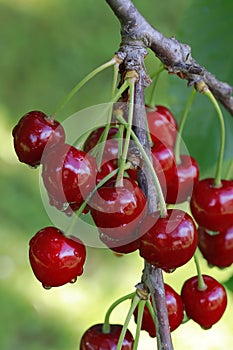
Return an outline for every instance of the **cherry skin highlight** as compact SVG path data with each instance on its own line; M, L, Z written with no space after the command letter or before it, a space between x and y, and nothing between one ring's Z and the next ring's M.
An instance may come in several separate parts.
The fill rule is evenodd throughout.
M80 346L79 350L115 350L117 346L120 335L122 329L122 325L114 324L110 324L110 333L103 333L103 324L96 324L89 328L83 335L81 339ZM121 350L132 350L133 348L134 340L131 332L127 329Z
M48 143L50 147L59 143L64 143L65 139L65 132L62 126L59 122L48 117L47 115L40 111L31 111L24 115L19 121L17 125L13 129L12 133L14 140L14 148L20 162L26 163L32 167L36 167L40 164L42 155L45 147Z
M203 278L206 285L206 289L202 290L198 290L198 276L195 276L185 281L185 282L182 288L181 295L187 315L191 319L198 323L202 328L207 329L211 328L212 326L220 320L225 311L227 304L227 297L226 292L223 286L217 281L213 278L203 274Z
M57 228L53 227L45 227L35 234L30 241L29 256L31 267L37 279L42 283L45 288L60 286L70 282L74 282L83 272L83 267L86 257L86 252L84 244L79 239L64 236L63 232Z

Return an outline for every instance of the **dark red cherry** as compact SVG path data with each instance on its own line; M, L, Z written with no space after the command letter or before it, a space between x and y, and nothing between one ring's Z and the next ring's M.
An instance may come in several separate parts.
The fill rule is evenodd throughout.
M164 106L158 105L153 108L147 107L147 117L148 125L152 141L155 143L159 142L164 144L170 147L174 146L177 134L177 123L175 118L169 109Z
M176 165L175 171L171 180L167 184L166 202L169 204L181 203L189 199L192 193L194 185L198 180L199 176L199 168L198 164L195 159L187 155L180 155L181 163Z
M34 237L30 241L29 258L32 269L37 279L42 283L45 288L61 286L69 282L74 282L83 272L83 267L86 256L86 252L84 244L76 238L72 238L64 236L63 232L57 228L53 227L45 227L36 233Z
M40 111L31 111L23 116L13 130L12 133L14 140L14 146L15 150L20 162L22 162L34 167L38 166L40 164L43 151L48 142L50 146L57 144L61 142L65 142L65 132L63 128L59 122L50 118Z
M83 148L86 153L87 153L93 149L97 144L105 129L105 127L100 127L98 128L92 132L91 133L86 140ZM111 127L109 130L107 140L112 139L117 134L118 130L118 128Z
M192 195L190 203L191 210L194 217L199 226L204 227L209 230L214 231L220 231L232 226L233 222L233 181L229 180L221 180L221 187L214 187L214 179L208 178L199 181L195 184Z
M174 152L168 147L161 143L156 143L151 149L154 168L159 180L162 187L166 189L167 184L173 179L176 167L175 163L175 159Z
M167 284L164 284L165 290L165 296L168 314L168 317L170 329L171 332L175 330L182 322L184 316L184 312L183 303L181 297L172 287ZM154 321L147 306L145 306L143 314L142 325L141 329L147 331L151 337L155 337L156 335L156 330ZM136 322L137 324L138 309L137 307L134 312L135 323ZM150 296L150 301L152 305L152 299Z
M94 194L89 204L91 208L91 213L94 221L100 232L107 234L111 238L124 241L133 235L139 224L146 212L147 206L146 198L143 192L133 180L129 178L125 178L123 181L123 186L115 186L115 181L109 182L98 190Z
M103 158L102 160L102 164L100 169L97 174L96 180L96 184L97 184L113 171L116 169L116 168L113 162L111 161L105 161ZM114 178L117 176L112 177Z
M50 199L50 204L55 206L60 210L66 210L70 209L77 210L83 202L86 197L93 189L95 185L97 170L95 159L88 154L67 144L62 144L54 147L45 154L42 160L43 167L42 170L42 178Z
M120 254L127 254L131 253L135 251L139 248L139 240L137 236L133 237L133 236L128 239L124 240L121 239L120 241L112 238L106 234L102 233L100 233L99 237L102 242L113 251Z
M168 209L166 218L161 218L159 212L153 213L145 218L139 230L140 242L140 255L150 263L155 266L161 268L166 271L170 271L188 262L192 257L196 249L198 236L194 221L193 220L190 215L183 211L178 209Z
M223 315L227 305L227 297L226 292L223 286L217 281L213 278L203 274L203 278L206 285L206 289L202 290L198 289L198 276L195 276L187 280L184 284L182 288L181 295L187 315L189 318L193 320L206 330L210 328L221 319L222 315Z
M233 262L233 225L227 229L222 230L218 233L213 235L209 233L203 228L199 227L198 230L198 246L204 257L210 265L216 266L221 268L230 266Z
M80 346L79 350L116 350L121 331L122 331L122 325L114 324L110 324L110 333L103 333L103 324L96 324L89 328L83 335L81 339ZM127 329L121 350L133 350L134 339L130 331Z

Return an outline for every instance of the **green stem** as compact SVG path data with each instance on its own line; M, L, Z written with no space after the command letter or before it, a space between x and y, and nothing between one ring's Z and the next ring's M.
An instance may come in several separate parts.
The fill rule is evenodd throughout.
M131 306L126 317L122 330L119 338L118 343L116 350L121 350L125 336L126 333L128 328L129 323L134 311L136 308L140 300L140 299L136 293L135 294L133 300L131 304Z
M205 283L202 275L199 261L197 256L197 252L195 252L194 257L194 259L195 263L198 276L198 290L205 290L207 287Z
M196 91L197 90L193 89L190 95L184 110L182 115L179 127L179 132L178 132L174 150L175 154L176 162L177 164L181 164L180 153L180 146L182 137L181 137L183 132L185 123L187 119L187 116L189 112L195 96L196 95Z
M103 327L102 329L103 333L109 333L110 331L110 316L112 312L118 305L127 300L132 299L134 298L135 294L135 292L133 292L118 299L110 306L105 315L105 317Z
M128 151L130 142L130 138L131 134L133 117L134 103L134 97L135 85L135 81L129 81L130 95L130 99L128 115L128 126L126 131L126 135L124 141L124 146L120 164L119 170L116 182L117 187L118 186L122 185L123 178L125 169L125 165L127 158Z
M134 342L133 350L137 350L140 336L142 323L144 309L146 302L146 300L141 300L138 305L137 323L136 332Z
M161 65L160 66L155 72L152 76L151 78L153 79L152 89L151 92L148 105L150 107L154 107L154 99L155 91L160 74L160 73L164 71L164 67L165 66Z
M216 109L220 124L220 145L218 158L217 162L217 166L215 176L215 182L214 180L215 187L221 187L221 178L223 161L225 144L225 128L224 119L220 108L215 98L209 89L207 89L204 93L210 100Z
M113 80L112 85L112 97L114 97L117 85L117 81L119 72L119 65L117 62L114 66Z
M117 61L115 57L114 56L111 60L98 67L91 72L82 79L70 92L62 101L57 107L55 112L53 116L55 119L55 117L64 107L79 90L91 79L100 72L109 67L117 63Z
M142 155L144 160L148 167L151 173L154 183L155 184L159 200L160 206L160 216L162 217L166 217L167 215L167 210L165 201L162 190L160 184L160 183L156 174L152 163L146 153L144 149L133 130L131 130L131 136L133 140L134 140L140 151ZM128 127L128 125L124 119L120 114L117 118L123 125L125 125L126 130Z
M118 134L118 165L119 167L122 159L123 144L124 132L124 129L125 131L124 125L120 124Z
M227 180L233 180L233 160L231 160L228 167L225 178Z

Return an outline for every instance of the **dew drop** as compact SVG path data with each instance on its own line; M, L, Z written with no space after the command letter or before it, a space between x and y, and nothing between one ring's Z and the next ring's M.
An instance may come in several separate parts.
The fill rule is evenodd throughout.
M77 277L73 278L70 282L72 284L73 284L77 281Z
M42 284L42 285L45 290L49 290L53 287L49 286Z
M67 202L63 204L61 210L63 212L65 212L69 207L69 203Z

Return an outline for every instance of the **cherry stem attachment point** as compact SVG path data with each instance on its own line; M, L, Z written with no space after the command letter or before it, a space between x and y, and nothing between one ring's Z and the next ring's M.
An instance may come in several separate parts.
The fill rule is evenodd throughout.
M118 305L127 300L132 299L135 297L135 292L128 294L120 298L113 302L113 303L108 309L105 315L104 323L103 325L102 332L105 333L110 333L110 316L112 312Z
M160 206L160 216L162 217L166 217L167 215L167 209L165 200L163 194L160 184L159 180L155 172L153 165L150 160L145 151L138 138L134 132L135 131L131 130L131 136L134 141L139 149L141 153L143 158L149 169L153 178L154 184L155 184L159 200ZM117 117L119 121L123 124L124 124L126 129L130 127L129 126L121 115L118 115Z
M197 255L197 250L194 255L194 259L196 267L198 278L198 290L203 291L207 288L206 284L205 283L202 275L199 261Z
M187 120L187 116L189 112L195 96L196 95L196 91L197 90L193 89L190 95L184 110L182 115L180 123L176 141L175 146L175 150L174 148L176 162L177 164L181 164L180 152L180 148L182 136L186 120Z
M118 63L117 58L114 56L111 60L103 64L95 69L87 75L76 85L74 87L69 93L62 101L57 107L55 113L53 114L53 118L57 117L56 116L64 107L79 90L91 79L100 72L109 67Z

